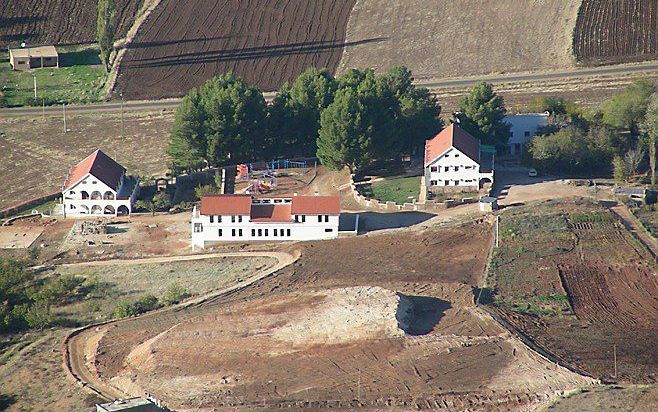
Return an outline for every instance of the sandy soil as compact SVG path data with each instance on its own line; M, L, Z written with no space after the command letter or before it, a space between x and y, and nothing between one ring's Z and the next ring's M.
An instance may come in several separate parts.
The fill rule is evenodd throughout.
M222 406L343 406L369 405L409 407L413 405L464 408L474 402L492 409L505 409L531 405L554 397L556 392L587 384L591 381L559 368L528 350L473 304L473 289L483 268L490 236L489 225L482 224L404 234L391 234L302 244L302 257L297 263L249 287L210 304L181 311L127 321L107 330L97 350L96 366L103 379L131 394L153 392L173 407L183 410L202 410ZM520 379L497 379L515 373ZM496 380L499 390L485 389ZM199 353L204 353L203 362L199 362ZM342 256L339 265L334 256Z
M355 6L348 21L346 38L347 42L370 38L380 40L346 48L339 66L339 73L353 67L370 67L383 70L395 65L404 65L410 68L417 79L456 77L472 74L486 74L494 72L523 71L572 66L574 62L570 51L571 39L580 1L574 0L526 1L507 0L494 2L434 0L393 1L387 0L359 0Z

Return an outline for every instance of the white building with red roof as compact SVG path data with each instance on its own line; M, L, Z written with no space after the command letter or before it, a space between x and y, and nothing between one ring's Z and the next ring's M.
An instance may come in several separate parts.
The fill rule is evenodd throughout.
M126 169L99 149L70 169L62 189L62 194L64 210L64 215L68 217L101 216L113 216L130 214L139 189L139 180L135 177L126 175Z
M253 197L247 194L237 194L235 195L210 195L202 197L200 207L195 206L192 213L191 229L192 233L192 247L205 248L209 242L242 241L310 240L338 238L340 210L340 198L335 196Z
M484 182L493 183L493 155L488 153L484 157L478 140L457 125L451 124L431 139L426 141L424 167L425 183L428 190L435 188L455 188L465 190L478 190Z

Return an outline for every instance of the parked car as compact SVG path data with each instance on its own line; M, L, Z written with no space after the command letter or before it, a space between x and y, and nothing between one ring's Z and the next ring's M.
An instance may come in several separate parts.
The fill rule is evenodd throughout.
M536 169L533 168L528 171L528 176L531 177L537 177L538 174Z

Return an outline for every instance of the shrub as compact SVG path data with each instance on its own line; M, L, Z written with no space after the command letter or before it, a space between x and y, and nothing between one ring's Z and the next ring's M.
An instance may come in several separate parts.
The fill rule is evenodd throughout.
M163 304L168 305L176 304L183 300L191 295L188 290L183 288L177 284L171 284L168 288L163 298Z
M171 199L169 194L165 191L161 191L157 193L156 193L154 197L153 198L153 204L157 210L167 210L170 208L171 204Z
M52 323L52 317L49 309L45 302L38 302L31 306L28 307L24 315L25 322L29 328L35 328L41 330L48 326Z
M196 197L200 199L202 197L206 195L214 194L218 194L220 192L219 188L213 185L202 185L200 186L199 186L194 189L195 195Z
M114 318L122 318L136 315L159 308L161 306L157 298L150 294L148 294L131 303L126 301L119 302L115 307L114 312Z

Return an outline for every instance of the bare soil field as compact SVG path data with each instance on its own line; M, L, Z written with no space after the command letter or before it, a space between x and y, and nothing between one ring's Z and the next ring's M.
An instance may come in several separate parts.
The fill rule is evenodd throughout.
M578 60L586 64L599 64L620 63L656 59L658 55L658 1L654 0L583 0L579 11L573 38L573 50Z
M494 302L504 316L543 347L569 363L579 367L599 378L620 380L626 382L655 382L658 359L655 350L655 343L658 336L655 325L658 320L658 280L655 267L649 254L605 208L585 200L578 200L528 207L501 217L501 249L497 250L493 266L495 289ZM613 345L617 350L618 372L614 377Z
M62 116L46 116L45 121L40 117L32 118L0 116L0 151L3 155L0 159L0 176L12 178L0 181L0 208L8 207L19 202L59 190L65 179L69 168L98 148L103 150L127 168L128 173L143 176L164 175L167 170L166 150L170 128L173 123L173 112L139 112L124 114L124 137L121 139L121 122L120 115L116 113L104 113L67 115L67 124L68 132L64 133Z
M173 97L183 95L192 88L220 73L233 72L253 84L266 91L276 90L285 82L293 79L308 67L328 68L332 72L336 70L345 42L345 27L355 0L327 1L284 0L275 2L263 0L181 1L163 0L141 28L122 61L114 94L122 92L128 99ZM363 37L352 41L364 41Z
M615 412L619 411L648 412L655 411L658 400L658 386L638 385L613 385L596 388L585 389L558 401L547 408L547 411L554 412L569 412L573 411L588 412Z
M572 66L574 62L570 49L571 38L581 0L524 1L510 0L491 2L471 0L458 1L442 0L359 0L353 9L347 27L346 42L350 43L365 38L380 39L381 41L361 44L346 48L339 66L339 73L353 67L370 67L383 70L395 65L405 65L411 69L416 79L459 77L474 74L537 70Z
M97 1L93 0L75 0L71 1L49 0L11 0L0 3L0 47L15 46L25 41L29 44L47 44L64 45L69 44L92 43L97 41L96 31ZM117 38L123 37L133 23L135 16L141 5L142 1L138 0L116 0Z
M300 244L302 257L296 263L242 290L196 306L140 317L97 330L100 336L92 365L103 380L127 394L153 393L176 410L202 410L225 406L260 407L354 407L358 406L480 408L499 410L528 406L551 399L559 391L590 384L590 380L552 364L526 348L474 304L473 289L483 271L491 235L489 223L474 224L402 234L383 235Z

